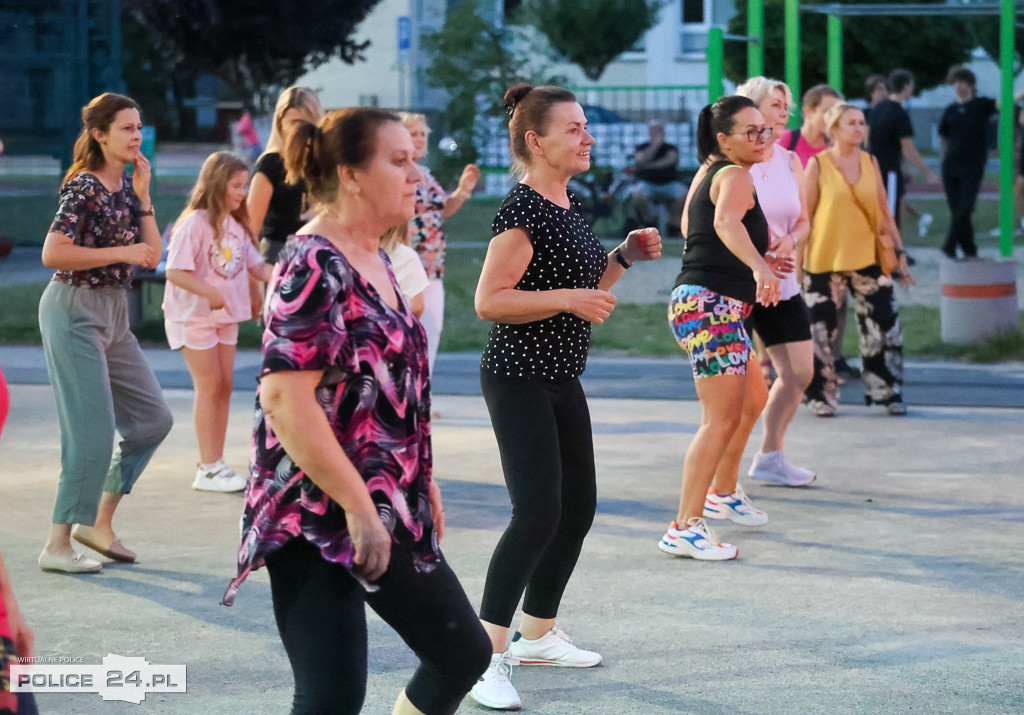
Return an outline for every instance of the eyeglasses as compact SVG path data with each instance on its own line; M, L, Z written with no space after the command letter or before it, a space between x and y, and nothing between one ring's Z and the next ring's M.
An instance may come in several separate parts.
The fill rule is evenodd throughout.
M771 137L773 133L773 128L769 127L766 127L760 130L754 129L750 129L745 132L731 133L730 136L736 136L745 135L751 143L755 142L759 140L764 141Z

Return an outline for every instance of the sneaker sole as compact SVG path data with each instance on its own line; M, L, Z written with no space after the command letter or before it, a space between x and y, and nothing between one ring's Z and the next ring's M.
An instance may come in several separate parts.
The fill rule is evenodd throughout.
M601 664L604 659L600 658L594 662L578 663L571 663L539 659L526 659L516 656L518 665L525 666L529 665L540 666L560 667L585 668L594 667Z
M206 487L201 485L193 484L192 486L193 490L210 493L233 493L244 492L246 487L243 485L239 487L226 489Z
M738 549L731 555L726 552L713 553L706 551L699 551L695 553L689 550L684 550L668 545L661 541L658 545L659 549L668 554L678 557L691 558L696 560L709 561L723 561L738 559Z
M500 704L495 701L488 700L479 696L471 690L469 694L472 699L478 703L488 708L498 710L513 711L520 710L522 706L521 702L512 704Z
M742 526L760 526L765 525L768 521L767 513L761 516L742 516L734 513L724 515L704 509L703 517L718 520L727 520Z
M800 487L807 486L817 480L815 474L808 482L794 482L780 477L774 473L759 471L754 472L748 472L748 476L756 480L768 482L784 486L793 487Z

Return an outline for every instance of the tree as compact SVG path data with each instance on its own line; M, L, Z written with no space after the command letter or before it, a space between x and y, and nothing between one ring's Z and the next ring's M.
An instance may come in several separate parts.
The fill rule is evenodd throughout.
M580 67L588 78L596 82L609 64L624 52L635 46L656 22L663 0L529 0L524 6L526 20L544 35L555 50Z
M479 157L478 148L504 128L503 94L507 87L521 80L534 84L560 83L561 79L545 74L543 68L536 65L536 58L546 54L533 46L529 38L517 27L496 27L481 16L478 0L462 0L449 14L442 28L424 37L424 46L431 56L431 61L424 71L424 80L433 87L444 90L449 97L442 117L456 146L450 152L440 155L435 164L436 173L442 182L450 181L465 164L475 162Z
M280 90L292 84L307 71L337 56L350 64L360 60L369 43L357 43L351 37L357 26L380 0L265 0L255 5L249 0L123 0L123 7L148 34L149 39L165 57L172 71L183 70L191 74L210 73L226 83L249 110L260 113L271 110Z
M886 74L894 68L904 68L914 73L918 90L942 84L950 67L968 60L976 44L963 19L949 16L874 16L843 17L843 94L848 97L861 97L864 93L864 82L871 73ZM800 48L801 85L804 89L827 81L827 49L826 16L815 13L801 13ZM784 0L764 0L764 22L765 74L784 80ZM747 46L741 42L727 42L725 49L725 73L731 80L739 82L746 78ZM747 30L747 0L736 0L736 14L728 25L729 33L745 35ZM875 0L844 0L843 5L861 4ZM895 4L917 3L923 0L893 0ZM924 0L940 5L944 0Z

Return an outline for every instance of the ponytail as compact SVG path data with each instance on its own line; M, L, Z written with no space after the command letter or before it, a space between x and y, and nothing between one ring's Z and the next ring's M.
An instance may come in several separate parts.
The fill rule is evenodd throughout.
M703 164L711 155L722 153L717 138L718 133L726 134L730 133L734 127L733 117L740 111L746 108L757 108L756 104L749 98L737 95L729 95L721 98L713 104L707 105L702 109L698 117L696 139L698 160Z

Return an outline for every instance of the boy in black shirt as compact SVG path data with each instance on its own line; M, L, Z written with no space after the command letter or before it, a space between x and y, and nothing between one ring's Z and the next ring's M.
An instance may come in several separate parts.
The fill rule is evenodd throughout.
M988 124L996 109L995 100L976 96L976 76L968 68L956 67L950 71L947 82L956 90L957 101L947 107L939 123L938 132L943 141L945 152L942 164L942 178L946 197L952 216L947 237L942 247L943 252L951 258L956 258L958 244L967 258L977 257L977 250L971 218L979 191L988 155Z

